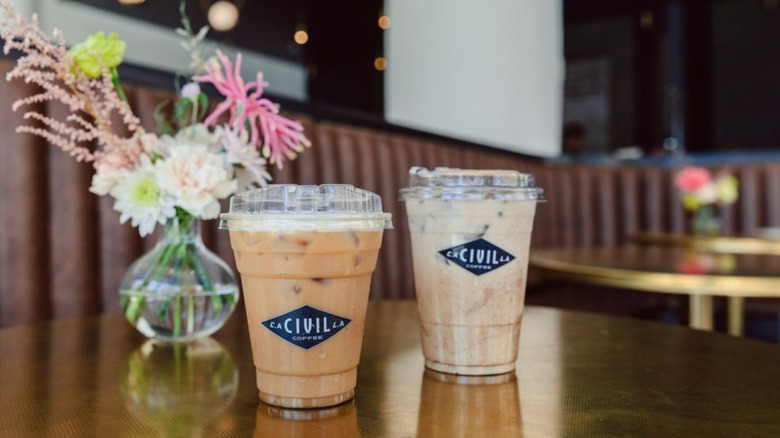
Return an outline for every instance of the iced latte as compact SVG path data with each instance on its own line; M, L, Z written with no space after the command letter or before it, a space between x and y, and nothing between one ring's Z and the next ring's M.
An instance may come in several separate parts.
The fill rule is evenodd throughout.
M371 277L375 267L384 229L390 226L390 215L382 212L381 201L377 195L345 185L302 186L288 185L273 185L232 197L230 212L222 216L222 227L230 230L230 240L242 282L260 399L266 403L287 408L310 408L336 405L353 398L364 327Z
M542 190L534 186L532 175L512 171L488 170L435 169L412 168L410 172L410 187L400 191L405 202L411 236L414 271L422 338L422 345L427 367L445 373L472 375L500 374L514 370L524 303L529 248L536 203L543 199Z

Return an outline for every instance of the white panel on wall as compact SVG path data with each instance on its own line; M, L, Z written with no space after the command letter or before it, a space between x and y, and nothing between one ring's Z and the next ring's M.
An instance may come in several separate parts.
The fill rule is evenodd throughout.
M385 110L387 120L394 123L523 153L544 156L557 156L561 151L563 66L562 29L562 6L560 0L386 0L385 9L393 24L385 33L385 53L388 63L385 73Z

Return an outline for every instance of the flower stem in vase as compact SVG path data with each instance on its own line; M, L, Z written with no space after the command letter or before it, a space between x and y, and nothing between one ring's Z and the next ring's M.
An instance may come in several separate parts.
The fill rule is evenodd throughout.
M182 301L184 297L184 288L182 288L177 296L173 318L174 318L173 331L174 336L177 336L181 334L181 323ZM178 272L181 267L185 262L187 257L187 246L185 242L181 242L176 245L175 258L175 262L173 268L173 273ZM188 323L188 331L192 332L191 324ZM191 311L188 315L188 319L191 318ZM192 301L190 296L190 302Z
M126 308L122 306L125 310L125 316L127 320L133 324L136 324L142 313L145 306L145 299L144 290L148 284L152 276L170 255L171 248L167 246L152 266L156 267L149 270L143 278L141 284L137 287L138 295L133 295L129 297L129 302Z
M173 335L177 336L181 334L181 316L183 295L177 295L175 299L174 311L173 326Z
M125 314L126 319L133 324L137 323L143 311L145 302L145 298L141 295L128 296L129 302L126 306L121 306L126 309Z
M140 294L130 296L128 304L125 311L125 316L127 320L135 325L143 312L145 305L145 296L144 292L150 281L158 278L163 274L166 266L170 261L170 259L175 249L173 245L166 245L164 250L153 264L153 268L148 270L142 280L140 285L135 288Z
M187 326L187 333L191 333L194 331L195 309L195 301L194 297L190 296L188 302Z
M192 269L195 271L196 277L204 290L212 295L212 304L214 308L214 311L218 313L222 311L223 305L222 298L216 292L207 275L203 266L203 263L198 252L197 252L193 246L193 251L189 252L188 262Z

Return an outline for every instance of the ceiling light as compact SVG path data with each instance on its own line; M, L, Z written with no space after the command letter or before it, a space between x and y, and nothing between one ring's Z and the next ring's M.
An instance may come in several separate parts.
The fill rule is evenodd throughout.
M391 24L391 20L389 16L385 15L383 15L379 17L378 21L378 25L381 29L385 30L389 28Z
M375 69L379 71L383 71L386 69L387 65L387 60L383 57L377 57L374 61L374 65Z
M302 45L306 44L308 41L309 37L307 32L303 30L299 30L295 32L294 36L294 40L297 44Z
M212 28L217 31L224 32L231 30L236 26L239 16L239 8L233 3L225 0L221 0L212 4L209 9L207 14L209 23Z
M124 5L136 5L141 4L145 2L145 0L118 0L119 2L120 3Z

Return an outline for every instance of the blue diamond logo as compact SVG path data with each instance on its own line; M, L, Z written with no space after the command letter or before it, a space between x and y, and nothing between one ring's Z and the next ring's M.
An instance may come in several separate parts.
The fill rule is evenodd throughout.
M352 320L336 315L306 305L297 309L261 322L271 332L290 343L307 350L318 345L332 337L348 325Z
M476 240L440 251L438 252L447 259L447 263L454 263L459 266L475 275L479 276L492 271L514 260L515 256L482 238Z

